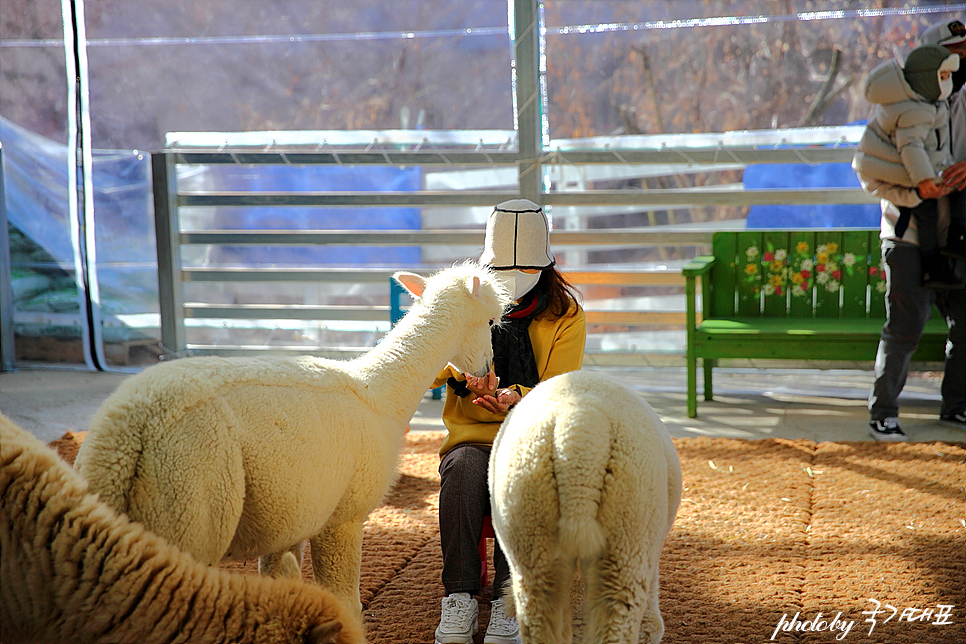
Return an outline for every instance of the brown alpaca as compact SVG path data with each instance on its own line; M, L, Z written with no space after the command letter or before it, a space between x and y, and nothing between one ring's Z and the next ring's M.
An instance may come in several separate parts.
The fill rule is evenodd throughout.
M301 643L356 644L365 642L360 614L347 608L328 591L304 582L230 573L199 563L141 525L119 515L88 492L86 482L41 442L0 415L0 594L0 643L69 641L75 644L100 642L142 644L174 642L211 643Z

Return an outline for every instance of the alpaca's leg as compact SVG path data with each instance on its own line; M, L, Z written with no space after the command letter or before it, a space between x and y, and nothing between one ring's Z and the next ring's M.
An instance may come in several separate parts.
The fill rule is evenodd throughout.
M547 556L528 563L519 574L513 573L512 580L516 605L516 616L520 627L521 637L525 642L570 642L570 617L569 590L574 570L572 566L560 560L552 561Z
M269 576L275 578L284 578L301 579L302 547L302 543L300 542L284 551L263 556L258 558L258 571L260 575Z
M659 565L655 563L648 580L648 593L647 600L641 623L641 631L648 634L649 638L644 640L645 644L657 644L662 640L665 629L662 616L660 612L659 597Z
M651 566L606 554L599 560L589 565L585 571L586 586L585 609L587 620L584 641L610 644L637 643L642 628L651 637L642 641L651 644L658 643L663 635L664 629L657 603L657 586L656 567L652 573Z
M346 606L356 606L361 610L359 587L363 522L346 522L341 524L326 525L320 533L311 538L311 556L315 581L332 592L345 602Z

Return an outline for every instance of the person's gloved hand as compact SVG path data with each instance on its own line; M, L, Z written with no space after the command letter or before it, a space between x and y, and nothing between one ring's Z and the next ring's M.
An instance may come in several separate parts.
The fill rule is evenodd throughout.
M947 194L952 191L943 183L938 185L933 179L924 179L918 184L917 189L918 194L921 199L937 199Z
M966 161L960 161L945 169L941 174L943 185L948 187L950 192L963 189L966 184Z

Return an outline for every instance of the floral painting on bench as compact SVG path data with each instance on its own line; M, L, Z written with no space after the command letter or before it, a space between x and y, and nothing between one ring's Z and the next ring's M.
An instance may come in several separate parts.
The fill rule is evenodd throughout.
M811 311L818 317L836 317L841 308L864 309L867 314L877 315L886 291L885 275L876 231L748 231L740 234L737 262L738 308L742 314L773 316L798 315Z

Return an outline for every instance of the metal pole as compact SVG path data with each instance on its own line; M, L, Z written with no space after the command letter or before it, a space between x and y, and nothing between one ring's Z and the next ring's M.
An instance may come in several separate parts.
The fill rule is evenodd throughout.
M166 353L183 352L186 348L186 342L184 318L184 301L180 244L180 228L177 206L177 172L173 153L156 152L151 155L156 234L162 347Z
M2 144L0 144L0 372L16 370L15 359L15 344L13 324L13 307L12 278L7 217L4 185Z
M542 150L542 124L543 102L539 80L540 46L539 21L538 16L539 0L511 0L514 70L513 82L514 96L514 105L519 144L519 157L518 166L520 195L541 205L543 189L541 156Z

